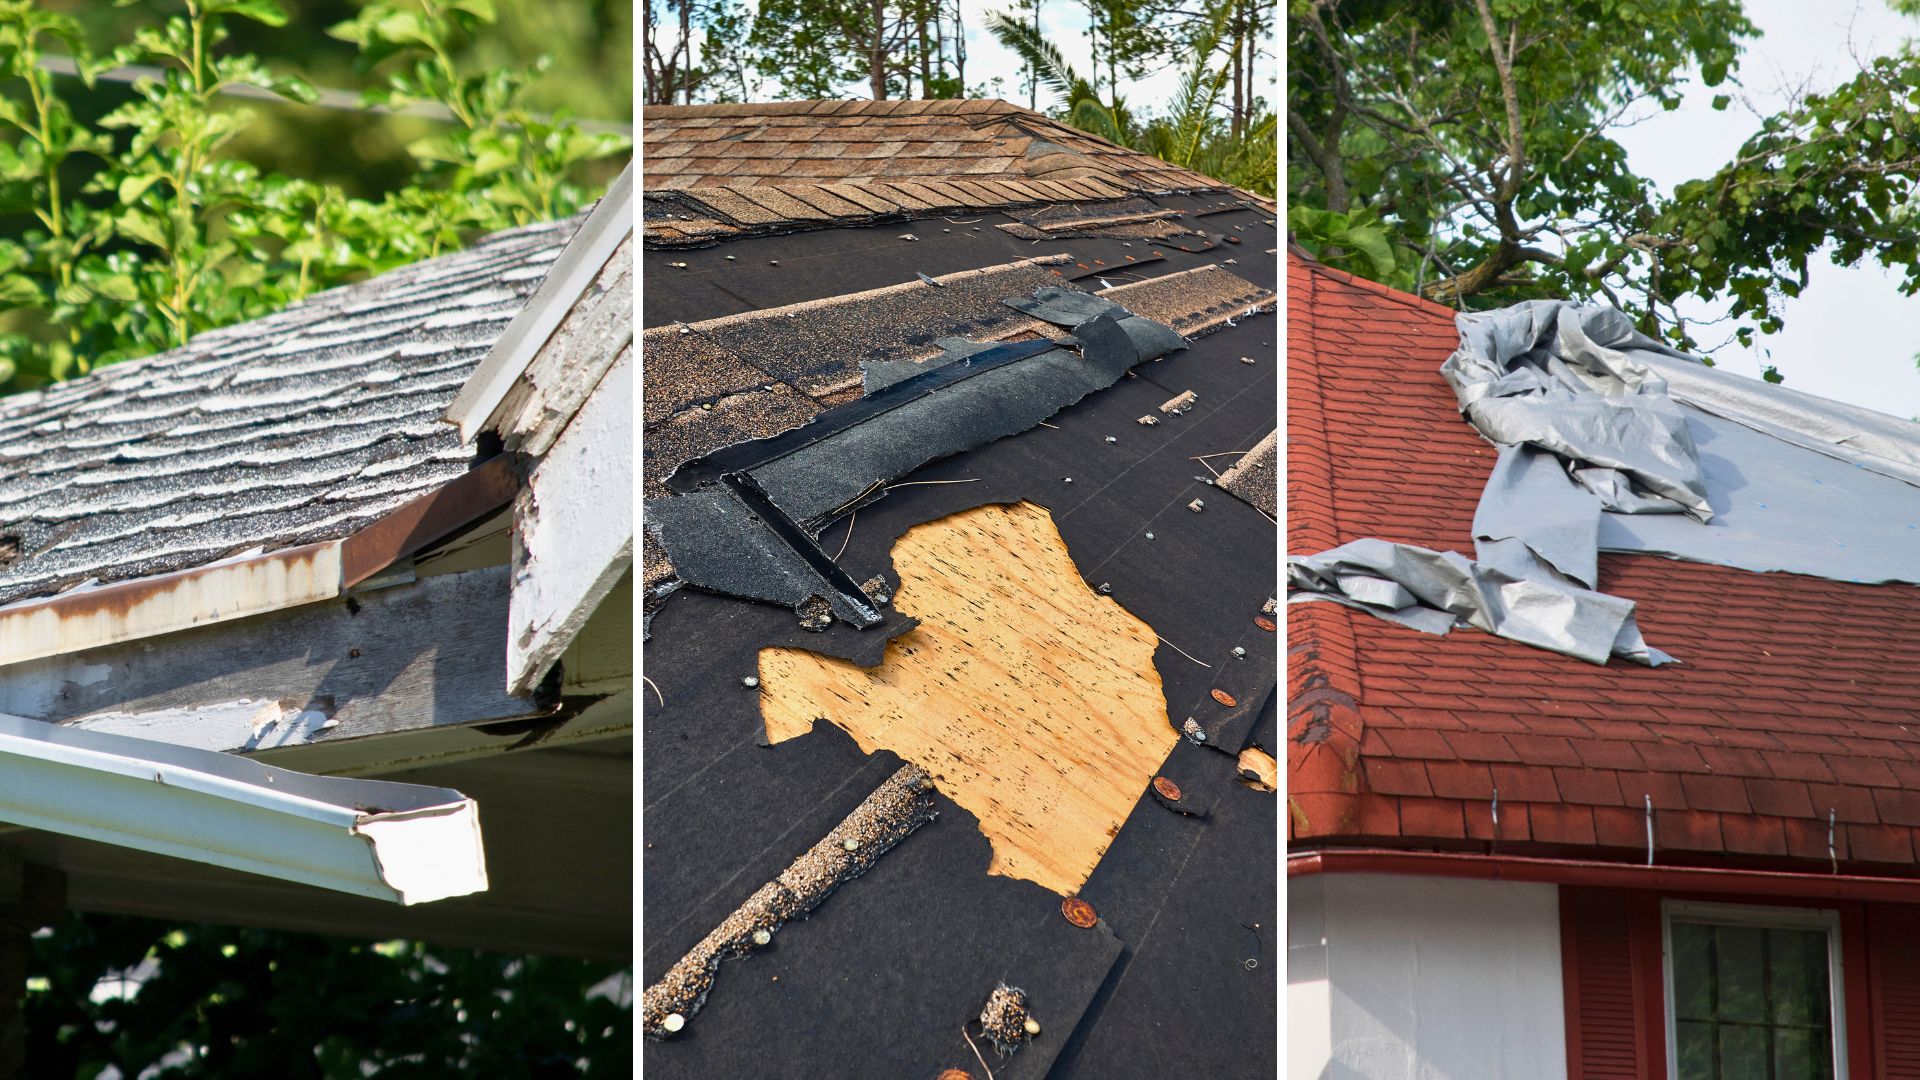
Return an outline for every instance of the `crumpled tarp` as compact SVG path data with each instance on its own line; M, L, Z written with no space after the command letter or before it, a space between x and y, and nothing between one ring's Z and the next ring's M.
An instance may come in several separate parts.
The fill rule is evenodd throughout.
M1289 602L1320 600L1336 602L1429 633L1444 634L1457 625L1475 627L1499 636L1600 664L1616 656L1652 666L1672 659L1644 642L1633 616L1635 602L1579 587L1556 576L1518 542L1502 542L1482 549L1482 560L1379 539L1362 539L1316 555L1289 557L1287 572Z
M1666 381L1648 367L1642 356L1669 354L1670 350L1635 330L1627 316L1615 309L1560 301L1531 301L1493 312L1458 315L1463 344L1440 368L1471 424L1497 445L1533 445L1574 463L1573 479L1598 497L1607 509L1630 513L1684 512L1704 522L1711 516L1705 480L1684 414L1667 393Z
M1647 553L1762 572L1787 571L1844 581L1920 583L1920 425L1715 370L1642 334L1615 308L1538 300L1496 311L1458 315L1461 345L1441 367L1468 421L1501 449L1472 523L1478 559L1370 540L1290 562L1290 587L1300 599L1329 599L1425 630L1464 624L1585 659L1622 655L1653 664L1671 659L1639 642L1628 601L1595 592L1599 551Z

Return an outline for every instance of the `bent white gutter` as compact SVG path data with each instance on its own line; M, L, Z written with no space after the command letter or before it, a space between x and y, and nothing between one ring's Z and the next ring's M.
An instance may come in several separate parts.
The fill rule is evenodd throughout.
M224 754L129 737L81 730L0 714L0 821L407 905L485 891L487 879L476 804L456 791L411 784L311 776Z

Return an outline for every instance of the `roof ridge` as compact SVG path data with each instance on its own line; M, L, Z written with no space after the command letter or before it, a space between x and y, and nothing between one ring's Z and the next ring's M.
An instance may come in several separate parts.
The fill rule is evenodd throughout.
M1336 281L1354 286L1429 314L1442 315L1450 321L1460 312L1433 301L1325 264L1290 242L1289 253L1309 271L1326 276Z

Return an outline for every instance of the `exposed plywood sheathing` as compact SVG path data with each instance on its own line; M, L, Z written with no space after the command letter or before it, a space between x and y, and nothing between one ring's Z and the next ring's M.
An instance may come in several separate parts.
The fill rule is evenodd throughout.
M921 624L887 644L883 662L875 669L797 649L765 649L759 660L767 738L774 743L805 734L822 718L847 730L867 753L884 748L929 770L942 790L977 817L994 850L989 872L1033 881L1065 896L1084 882L1175 742L1153 656L1158 640L1150 627L1085 585L1046 509L1027 502L980 507L911 529L891 552L902 583L893 604Z

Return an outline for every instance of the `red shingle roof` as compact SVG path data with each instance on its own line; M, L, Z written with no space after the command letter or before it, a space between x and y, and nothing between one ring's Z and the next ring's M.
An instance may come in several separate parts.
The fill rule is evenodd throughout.
M1834 817L1834 854L1841 863L1914 864L1920 815L1920 589L1904 585L1861 585L1630 555L1601 555L1601 590L1639 600L1638 621L1648 641L1684 662L1655 669L1614 663L1603 668L1468 629L1436 638L1328 603L1290 606L1290 835L1296 847L1362 844L1487 850L1497 789L1502 853L1570 853L1645 858L1647 798L1654 808L1656 859L1669 863L1828 861L1828 817ZM1471 518L1496 454L1463 420L1437 368L1459 341L1448 309L1289 255L1289 551L1304 555L1367 536L1471 553Z

